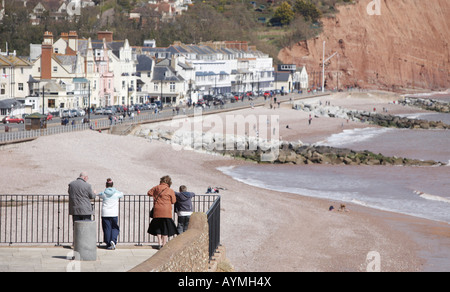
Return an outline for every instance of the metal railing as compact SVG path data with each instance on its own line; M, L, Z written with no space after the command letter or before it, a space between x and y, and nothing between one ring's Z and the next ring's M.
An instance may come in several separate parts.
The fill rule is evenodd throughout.
M73 243L73 223L68 211L68 195L0 195L0 245L27 244L50 244L61 245ZM157 238L147 233L147 229L150 222L149 213L153 205L153 199L146 195L125 195L119 202L119 221L120 233L118 239L118 243L136 244L137 245L157 243ZM196 195L192 200L194 212L203 212L207 214L208 218L210 237L210 257L220 243L220 195ZM101 225L101 200L97 199L93 201L94 213L94 218L97 222L98 244L103 242L103 233ZM174 212L173 219L177 223L177 216Z
M209 228L209 258L211 259L220 244L220 202L221 204L220 197L219 198L215 200L206 213L207 215L208 224Z

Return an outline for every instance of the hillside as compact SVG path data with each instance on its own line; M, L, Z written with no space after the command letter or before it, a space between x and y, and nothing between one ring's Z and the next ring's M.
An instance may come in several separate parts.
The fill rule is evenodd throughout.
M358 86L364 88L377 88L393 90L416 89L441 89L450 87L450 53L449 49L450 31L450 0L429 0L381 1L381 15L369 15L366 10L370 0L357 1L354 5L344 5L338 6L339 11L334 18L323 18L323 32L316 38L299 42L291 47L284 48L279 53L278 58L285 63L294 63L298 65L306 65L310 74L310 78L320 85L320 77L323 46L323 41L326 41L325 59L337 51L339 55L332 58L326 68L327 87L345 86Z

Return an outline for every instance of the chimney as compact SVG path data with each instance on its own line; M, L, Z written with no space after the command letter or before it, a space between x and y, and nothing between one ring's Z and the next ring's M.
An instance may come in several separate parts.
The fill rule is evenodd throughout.
M60 38L61 38L66 41L70 40L69 39L68 33L66 32L61 32L61 34Z
M76 31L70 31L68 35L68 46L75 52L79 51L78 50L78 36Z
M174 55L176 54L172 54L171 59L171 60L170 64L172 68L176 73L177 71L178 58Z
M105 39L107 43L108 42L112 42L113 40L113 32L107 31L99 31L97 32L98 40L102 40Z
M41 61L41 79L52 79L52 66L53 36L52 32L45 31L44 35L44 39L42 44Z

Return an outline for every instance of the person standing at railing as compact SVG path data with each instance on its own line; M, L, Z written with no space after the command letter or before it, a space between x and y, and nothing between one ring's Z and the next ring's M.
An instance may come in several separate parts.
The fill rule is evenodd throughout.
M185 232L188 228L190 217L193 211L192 204L192 199L196 194L192 192L188 192L186 186L183 185L179 187L179 192L175 192L176 200L175 207L175 211L178 215L178 222L177 229L179 234Z
M106 188L103 192L97 195L102 199L102 211L101 215L102 219L102 227L104 235L104 241L107 245L107 249L114 250L116 246L118 236L120 231L118 223L119 205L119 199L123 197L123 193L117 190L113 186L114 184L111 178L108 178L106 182Z
M95 199L96 195L91 186L87 181L88 180L88 176L86 172L81 172L78 178L70 183L68 188L69 200L69 215L73 215L73 221L84 220L90 220L94 212L91 202L92 199Z
M146 193L153 198L153 217L151 214L152 219L149 225L147 232L152 235L157 236L158 240L159 248L163 247L167 242L169 237L178 234L176 226L172 218L172 206L176 201L175 192L170 187L172 183L170 176L166 175L160 179L160 184L152 188Z

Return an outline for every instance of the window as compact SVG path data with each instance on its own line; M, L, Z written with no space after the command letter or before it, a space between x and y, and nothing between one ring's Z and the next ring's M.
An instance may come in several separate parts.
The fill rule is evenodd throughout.
M154 91L158 91L158 83L154 83Z
M48 107L51 108L55 108L55 99L49 99L48 102Z
M19 91L23 91L24 90L23 85L23 83L18 83L18 89Z
M57 72L57 66L54 66L53 68L53 72Z
M175 82L170 82L170 92L175 92Z

